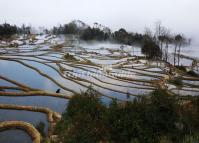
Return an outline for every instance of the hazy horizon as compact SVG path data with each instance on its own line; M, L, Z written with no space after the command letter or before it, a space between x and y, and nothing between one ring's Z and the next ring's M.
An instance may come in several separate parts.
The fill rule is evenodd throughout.
M8 22L9 23L19 25L19 26L23 24L31 25L35 27L44 26L50 28L59 24L64 24L76 19L81 20L91 25L95 22L97 22L109 27L113 30L117 30L122 27L129 31L136 32L143 32L146 26L147 27L153 28L155 22L160 20L164 26L168 27L173 33L183 33L192 38L199 37L199 21L198 17L199 9L198 10L199 1L195 0L138 0L83 0L40 0L19 0L15 1L9 0L0 0L0 23Z

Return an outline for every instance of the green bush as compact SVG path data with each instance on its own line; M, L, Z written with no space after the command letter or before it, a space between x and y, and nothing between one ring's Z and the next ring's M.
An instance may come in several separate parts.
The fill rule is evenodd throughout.
M106 108L101 102L96 93L95 93L90 89L85 93L81 95L76 95L70 100L68 105L67 110L63 115L63 117L61 121L57 126L56 130L63 140L62 141L69 143L75 143L79 142L84 143L93 143L102 141L107 140L107 132L105 122L105 116Z
M108 124L110 136L110 140L117 143L121 143L140 142L151 143L156 140L154 139L152 128L149 126L149 122L147 116L148 111L147 104L144 99L140 98L142 99L137 99L133 102L127 102L124 104L120 104L114 101L111 103L108 109L109 113L108 114Z
M46 137L45 130L45 123L41 122L39 122L36 126L37 131L38 130L42 137Z
M151 39L145 39L143 44L142 46L142 50L141 48L142 53L146 55L148 57L146 58L153 59L160 58L162 55L161 49L160 49L159 45L158 45Z
M179 66L175 66L176 68L184 72L186 72L187 71L185 66L181 66L183 65Z
M199 77L199 75L193 71L191 70L192 71L188 71L187 74L194 77Z
M168 95L167 91L166 90L162 90L158 89L153 92L151 98L151 102L148 117L150 119L150 123L153 129L154 134L157 136L169 136L176 132L175 122L176 124L178 120L177 109L177 105L175 97Z
M174 84L176 86L182 87L181 86L183 85L182 80L180 77L176 77L176 78L169 80L169 83Z
M101 102L98 94L90 87L89 90L84 93L80 95L76 95L70 100L66 111L63 115L62 120L58 123L56 128L56 132L59 136L59 142L68 143L75 143L79 142L84 143L97 143L101 142L120 143L180 143L187 140L186 136L190 134L190 136L199 131L199 98L195 98L191 102L191 106L186 106L183 104L178 104L178 101L175 96L171 96L166 90L158 89L151 93L150 96L152 98L145 98L143 97L137 98L133 101L125 102L120 103L114 100L107 106L106 106Z
M181 106L181 112L182 114L180 118L181 118L181 122L183 123L183 130L185 134L191 134L197 132L199 133L199 97L193 97L190 101L190 103L185 106L185 104L182 108Z
M64 56L64 60L65 59L69 61L77 61L77 60L74 56L69 54L70 53L66 53Z
M11 35L17 34L18 30L16 25L12 25L5 23L4 24L0 24L0 40L4 38L10 38Z
M101 41L104 40L108 40L110 36L110 32L109 31L107 32L103 30L102 30L99 28L93 28L89 27L85 29L82 33L80 37L82 40L87 40L85 41L92 40L97 40Z

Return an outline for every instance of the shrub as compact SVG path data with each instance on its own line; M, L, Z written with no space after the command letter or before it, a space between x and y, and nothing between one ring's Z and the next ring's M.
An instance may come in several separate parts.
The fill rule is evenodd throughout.
M156 58L160 58L162 54L159 46L151 39L146 39L144 42L143 46L142 47L142 53L144 54L149 58L154 58L152 59Z
M65 59L69 61L77 61L77 60L74 56L69 54L70 53L66 53L64 56L64 60Z
M45 130L45 124L43 122L39 122L36 126L37 131L38 130L42 137L46 137Z
M182 106L180 112L182 113L181 117L181 121L183 125L183 130L184 134L188 134L192 135L194 133L199 133L199 97L193 97L189 103Z
M187 74L194 77L199 77L199 75L193 71L191 70L192 71L188 71Z
M98 28L93 28L89 27L85 29L82 33L80 38L84 40L100 40L98 41L107 40L109 37L109 33L106 32Z
M186 72L186 67L181 65L182 66L175 66L176 68L184 72Z
M69 102L67 109L67 111L65 112L61 121L57 126L57 131L63 140L62 141L69 143L74 143L78 142L85 143L93 143L102 141L107 140L107 132L105 124L105 107L100 101L96 94L93 91L89 90L87 92L82 94L83 95L75 95Z
M149 143L153 142L155 139L153 135L152 129L149 125L147 119L147 105L143 99L139 99L132 102L128 102L124 104L120 104L114 101L110 104L110 106L108 110L108 127L110 135L110 141L117 143L123 143L138 142L143 143L141 142Z
M175 97L169 95L166 90L158 89L153 92L151 97L151 101L148 118L150 119L150 124L152 125L153 131L156 136L164 136L171 135L176 132L176 129L175 124L178 120L177 109L177 103Z
M70 100L66 111L63 115L62 120L57 124L56 131L59 136L59 142L76 143L76 142L87 143L109 142L112 143L181 143L184 139L184 143L194 143L198 141L195 137L195 134L199 132L199 98L194 98L194 100L191 100L191 106L186 106L183 104L179 104L175 96L171 96L166 90L158 89L151 93L150 98L137 98L133 101L119 103L114 100L107 106L103 105L98 97L98 95L92 88L88 88L90 89L84 93L80 95L76 95Z
M54 50L59 50L65 46L62 44L58 44L50 47L51 48Z
M3 36L1 37L6 37L7 38L14 34L16 34L18 29L17 28L16 26L13 26L9 24L5 23L3 24L1 24L0 27L0 37Z
M170 83L175 85L176 86L182 87L181 86L183 85L182 80L181 78L177 77L168 81L170 82Z

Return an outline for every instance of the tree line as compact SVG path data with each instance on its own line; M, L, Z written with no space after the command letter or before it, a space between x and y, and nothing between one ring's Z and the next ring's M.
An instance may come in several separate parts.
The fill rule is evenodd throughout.
M128 32L123 28L122 28L117 31L112 32L109 28L103 25L98 23L94 23L93 27L90 26L83 22L79 20L75 20L67 24L61 25L57 26L59 27L54 26L53 29L47 31L57 35L60 34L74 34L79 35L80 39L88 41L89 40L97 40L102 41L107 40L117 42L126 45L140 45L142 48L142 53L146 55L149 58L156 59L160 59L165 61L168 62L169 56L168 52L169 46L170 44L174 45L174 56L173 65L180 65L180 54L182 45L190 42L190 39L186 39L184 35L182 34L175 34L171 33L169 29L164 26L162 26L161 22L157 22L155 26L155 31L153 31L148 28L146 28L144 33L143 34L139 33ZM17 25L12 25L5 23L0 25L0 37L9 37L13 35L14 34L31 34L31 31L32 27L30 26L25 26L24 24L20 27L15 26Z
M102 40L109 40L111 32L109 28L101 25L102 24L94 23L94 26L92 27L79 20L75 20L67 24L61 25L60 25L57 27L53 27L53 29L51 30L53 34L78 34L82 40L97 40L101 41Z
M78 34L82 40L100 40L98 41L107 40L112 40L120 43L129 45L137 43L138 44L140 44L141 43L143 39L143 35L138 33L129 33L123 28L119 29L118 31L112 32L111 31L108 27L101 24L95 22L92 28L91 26L90 26L83 22L79 20L75 20L77 21L73 21L67 24L57 26L54 26L52 30L51 30L53 34Z
M156 22L155 27L155 31L153 31L148 28L146 28L144 33L143 34L139 33L128 32L123 28L113 32L107 27L97 23L94 23L94 26L92 27L88 25L83 22L78 20L79 21L73 21L68 24L62 25L53 28L52 31L53 34L78 34L82 40L100 40L98 41L107 40L112 41L127 45L140 45L142 48L142 53L146 55L149 58L160 59L165 61L168 62L169 56L168 52L170 43L171 44L175 46L174 55L174 60L173 64L179 66L180 62L180 53L182 45L190 42L190 39L186 39L184 35L182 34L175 34L171 33L169 29L162 25L160 21Z
M6 23L2 24L0 24L0 38L8 38L13 35L16 34L31 34L31 26L27 26L23 24L21 27L15 26L17 25L13 25Z
M18 31L18 29L16 25L12 25L5 23L3 24L1 24L0 27L0 37L6 37L17 33Z

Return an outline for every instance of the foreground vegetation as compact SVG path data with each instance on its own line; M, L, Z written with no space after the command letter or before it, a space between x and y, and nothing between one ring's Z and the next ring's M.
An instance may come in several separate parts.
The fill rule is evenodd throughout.
M98 95L91 89L81 95L75 95L70 101L61 121L57 124L56 131L59 137L57 142L61 142L74 143L78 142L85 143L108 142L123 143L194 143L199 142L198 132L199 130L199 97L189 99L189 102L183 102L178 100L177 97L169 95L166 90L155 90L152 94L151 92L150 98L138 98L131 102L120 103L113 101L108 105L104 105L100 100Z

